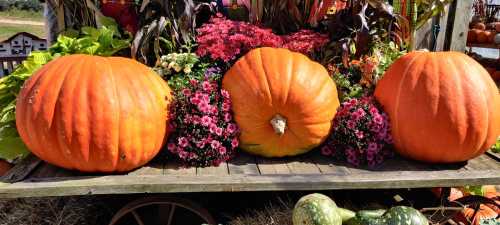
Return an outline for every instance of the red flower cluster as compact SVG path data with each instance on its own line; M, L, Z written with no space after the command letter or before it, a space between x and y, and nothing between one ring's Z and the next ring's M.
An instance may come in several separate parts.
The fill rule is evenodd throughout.
M271 29L265 29L249 23L238 21L233 21L225 18L218 14L216 17L211 18L209 22L205 24L197 30L198 34L196 40L198 47L196 53L200 56L208 56L214 60L220 60L228 62L237 58L237 56L244 54L252 49L260 47L280 47L285 48L305 54L309 54L318 49L328 42L328 35L324 34L320 34L309 30L302 30L294 34L281 36L274 34Z
M238 141L239 129L233 119L231 112L231 102L229 94L226 90L220 89L218 81L206 78L202 80L191 79L188 86L175 94L176 99L172 106L171 121L170 126L176 130L169 139L167 146L170 153L177 156L180 160L189 165L196 166L216 166L223 162L232 158L235 154L239 143Z

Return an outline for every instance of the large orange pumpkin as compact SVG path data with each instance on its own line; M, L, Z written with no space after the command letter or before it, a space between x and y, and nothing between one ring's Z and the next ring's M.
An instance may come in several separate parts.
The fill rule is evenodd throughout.
M237 61L234 65L225 75L222 87L230 92L235 119L241 130L240 140L242 148L248 152L268 157L277 157L297 155L308 151L322 143L329 134L336 111L339 106L339 101L336 86L323 66L311 60L304 55L284 49L270 48L259 48L251 51Z
M64 168L90 172L104 172L127 171L143 165L153 158L159 151L167 134L168 105L171 99L169 86L157 75L147 67L133 60L119 57L105 57L82 55L73 55L59 58L45 65L26 82L18 96L16 112L16 121L19 134L30 150L41 159Z
M463 53L453 52L421 52L417 51L408 54L395 61L379 82L375 91L375 96L389 115L396 149L401 155L417 160L440 163L450 163L468 160L481 154L494 144L500 133L500 95L495 84L486 70L477 62Z

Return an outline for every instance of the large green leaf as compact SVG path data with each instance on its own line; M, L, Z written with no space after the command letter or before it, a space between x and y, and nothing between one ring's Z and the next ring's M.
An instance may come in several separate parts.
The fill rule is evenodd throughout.
M26 146L23 142L20 137L5 137L0 139L0 158L4 159L10 162L26 157L29 153L29 151Z

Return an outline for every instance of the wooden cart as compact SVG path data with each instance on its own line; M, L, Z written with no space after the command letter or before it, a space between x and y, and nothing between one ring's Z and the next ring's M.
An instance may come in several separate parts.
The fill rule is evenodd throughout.
M489 152L467 162L445 165L425 164L397 157L390 159L377 168L355 168L343 163L322 156L316 151L302 156L282 159L267 159L248 155L243 153L231 161L216 167L197 168L193 167L182 167L177 161L157 158L145 166L129 173L112 175L96 174L87 174L62 169L44 162L34 156L30 156L17 165L3 177L0 183L0 198L83 195L150 193L224 192L320 190L347 189L384 189L430 187L444 187L491 184L500 186L500 154ZM216 224L208 211L188 200L175 198L144 198L131 203L118 212L109 225L119 224L120 219L132 215L139 225L146 224L139 212L141 207L156 207L162 212L158 215L166 215L163 224L172 224L175 209L182 208L191 212L207 224Z

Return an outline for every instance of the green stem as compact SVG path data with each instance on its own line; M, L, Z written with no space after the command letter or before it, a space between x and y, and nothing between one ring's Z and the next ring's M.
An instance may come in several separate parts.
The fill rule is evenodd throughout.
M343 222L345 222L349 220L350 219L354 218L356 215L356 213L350 210L342 208L338 208L338 212L341 217Z

